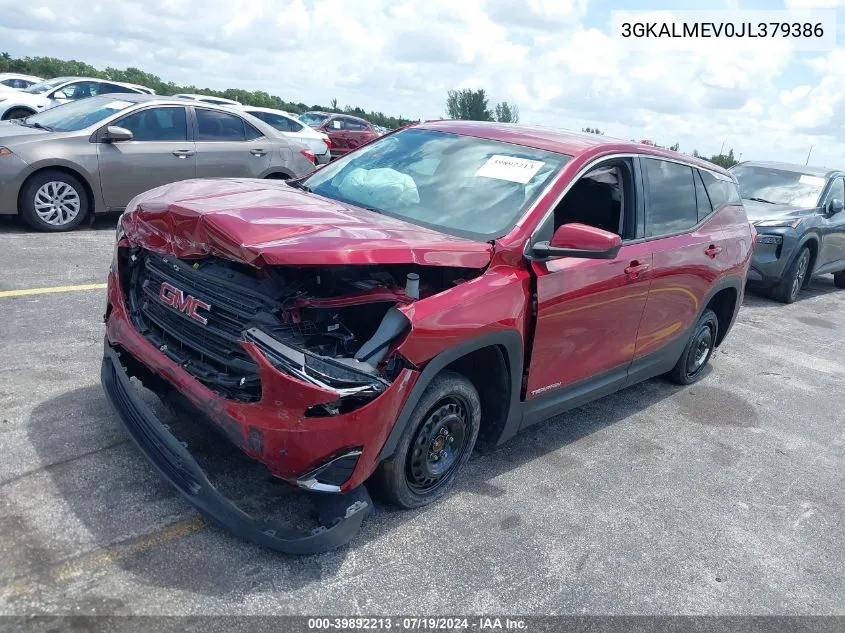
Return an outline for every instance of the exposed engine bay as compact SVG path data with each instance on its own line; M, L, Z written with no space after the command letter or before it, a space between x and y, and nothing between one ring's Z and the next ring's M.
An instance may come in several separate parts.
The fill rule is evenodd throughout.
M260 382L257 365L243 347L243 342L254 344L275 368L337 394L336 400L307 409L306 416L334 415L356 409L383 391L409 362L391 351L411 327L399 307L440 292L481 273L474 269L394 265L297 267L269 266L261 269L219 258L183 260L135 248L120 250L121 274L135 325L155 345L211 389L227 397L243 401L260 400Z

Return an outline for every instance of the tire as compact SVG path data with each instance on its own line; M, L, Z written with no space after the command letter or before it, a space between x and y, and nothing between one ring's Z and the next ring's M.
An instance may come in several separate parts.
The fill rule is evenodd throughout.
M712 310L706 309L696 323L689 340L680 358L674 368L666 375L671 381L681 385L689 385L699 380L702 376L714 349L719 327L717 316Z
M25 108L12 108L3 115L3 120L8 120L24 118L36 114L33 111Z
M85 188L77 178L61 171L48 169L37 173L27 181L21 192L19 200L19 211L26 224L37 230L51 232L69 231L80 225L89 213L89 201Z
M845 271L839 271L834 274L834 283L837 288L845 288Z
M801 289L805 286L810 276L810 265L811 255L808 246L803 246L794 258L780 282L771 290L771 297L776 300L788 304L792 303L797 299L800 294Z
M415 408L392 457L382 462L373 476L374 490L392 504L407 509L424 506L444 496L453 485L458 473L468 460L476 442L480 426L481 410L478 393L470 381L461 375L453 372L444 372L436 377L427 388Z

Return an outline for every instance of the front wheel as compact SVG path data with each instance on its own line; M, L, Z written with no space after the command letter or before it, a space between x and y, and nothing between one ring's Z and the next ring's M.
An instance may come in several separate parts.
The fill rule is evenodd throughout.
M797 255L778 284L772 291L772 298L778 301L789 304L795 301L809 278L810 272L810 264L811 256L809 248L804 246Z
M454 483L458 473L468 460L476 441L480 426L481 410L479 396L471 382L462 375L452 372L443 372L432 381L417 404L393 456L380 465L373 478L377 488L389 502L404 508L414 508L426 505L444 496Z
M692 334L680 358L675 366L666 376L676 384L688 385L697 381L703 376L704 370L715 348L718 332L718 318L712 310L706 308L693 329Z
M834 283L837 288L845 288L845 271L839 271L834 274Z
M24 108L12 108L3 116L3 120L7 120L20 119L25 118L34 114L34 112L28 109Z
M21 193L19 211L23 219L34 229L54 232L71 230L79 226L88 214L89 203L85 188L78 179L64 172L56 170L46 170L36 174L28 180Z

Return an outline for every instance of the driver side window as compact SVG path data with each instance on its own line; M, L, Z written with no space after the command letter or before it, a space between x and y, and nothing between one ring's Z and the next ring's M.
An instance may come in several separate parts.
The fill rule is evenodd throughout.
M69 84L58 90L53 93L52 97L56 99L61 99L76 100L90 97L99 94L99 83L91 81L81 81Z
M824 203L826 205L832 200L836 199L845 202L845 181L840 176L832 182Z
M618 235L624 239L633 239L635 231L634 221L635 215L633 203L633 171L631 163L625 159L599 165L583 175L567 193L554 210L554 230L564 224L576 222L599 228Z

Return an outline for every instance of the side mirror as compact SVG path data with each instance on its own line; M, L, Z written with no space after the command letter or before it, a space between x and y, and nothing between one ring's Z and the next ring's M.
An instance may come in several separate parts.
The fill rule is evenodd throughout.
M845 204L842 200L834 198L828 202L826 209L827 214L831 216L835 215L845 209Z
M108 126L101 137L101 141L107 143L130 141L133 139L133 133L128 129L117 126Z
M549 242L540 242L533 245L532 252L537 258L565 257L573 257L591 259L614 259L622 245L622 240L619 235L594 227L579 223L570 223L559 226Z

